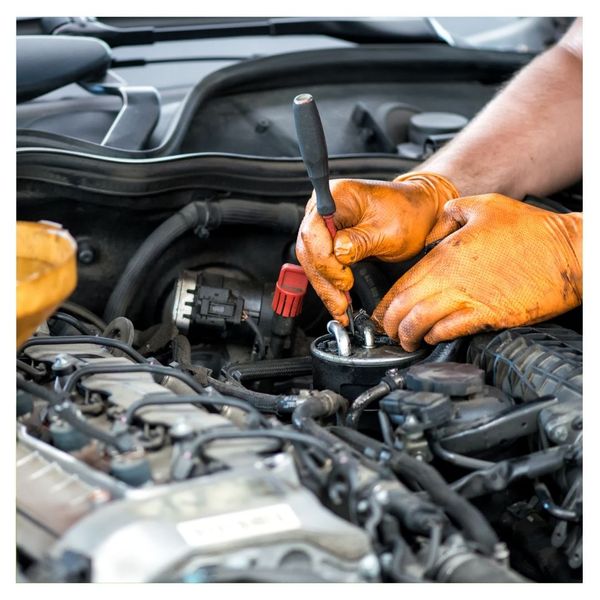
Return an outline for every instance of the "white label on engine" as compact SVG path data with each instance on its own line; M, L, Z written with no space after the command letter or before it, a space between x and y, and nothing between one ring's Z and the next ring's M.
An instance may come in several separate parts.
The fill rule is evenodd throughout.
M285 503L264 507L187 521L176 524L178 531L190 546L199 546L220 544L230 541L293 530L299 528L301 524L299 519L291 507Z

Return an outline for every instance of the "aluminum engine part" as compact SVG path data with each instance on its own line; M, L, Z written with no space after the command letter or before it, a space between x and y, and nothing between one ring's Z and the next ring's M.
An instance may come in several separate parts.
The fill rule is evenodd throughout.
M124 497L129 487L125 484L89 466L71 455L61 451L27 434L24 426L19 425L17 431L16 493L17 515L17 545L29 555L39 559L44 555L61 535L80 519L103 504L115 498Z
M361 566L374 559L367 534L324 508L313 494L299 484L291 457L280 454L255 464L181 483L128 492L126 498L112 503L82 519L68 531L52 550L52 557L57 561L66 552L74 552L89 558L93 566L91 580L95 582L140 582L159 581L175 573L186 574L203 567L219 566L277 569L301 559L305 568L331 580L353 582L364 581L367 577Z

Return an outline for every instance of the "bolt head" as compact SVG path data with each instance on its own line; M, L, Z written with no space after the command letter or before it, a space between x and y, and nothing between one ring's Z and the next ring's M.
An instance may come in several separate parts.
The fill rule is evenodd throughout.
M79 246L77 255L79 263L87 265L95 262L96 254L94 250L89 244L85 243L81 243Z
M553 437L555 441L562 442L566 440L568 436L568 432L566 427L562 426L560 426L554 429L552 437Z
M192 434L193 430L190 425L183 421L174 423L169 430L170 436L177 439L180 439Z
M364 578L370 579L374 579L378 577L380 573L380 565L378 560L376 556L372 554L368 554L360 562L359 567L359 571Z

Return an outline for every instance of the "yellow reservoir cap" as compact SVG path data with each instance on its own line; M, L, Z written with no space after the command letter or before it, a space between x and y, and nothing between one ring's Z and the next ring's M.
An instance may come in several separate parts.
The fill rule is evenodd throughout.
M46 222L33 222L17 221L17 349L24 343L41 323L53 313L56 309L75 289L77 281L76 252L76 242L67 231L57 224Z

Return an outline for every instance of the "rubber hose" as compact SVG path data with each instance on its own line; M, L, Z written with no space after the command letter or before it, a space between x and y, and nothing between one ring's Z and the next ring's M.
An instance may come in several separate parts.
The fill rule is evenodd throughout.
M60 312L56 312L48 318L50 319L54 319L60 322L66 323L73 328L79 333L86 335L95 335L96 331L91 331L87 326L76 318L71 315L64 313Z
M190 203L162 223L142 244L130 260L118 281L108 301L104 315L105 320L109 322L120 315L124 317L147 271L153 264L175 240L188 231L200 226L212 231L222 225L238 225L242 224L260 226L295 234L299 226L303 213L302 209L298 205L290 203L273 204L230 199L212 203L202 201Z
M106 329L107 324L94 313L88 309L80 305L70 301L66 301L61 304L61 309L65 312L71 313L75 316L85 320L96 327L101 332Z
M294 397L284 396L279 396L253 391L236 384L221 381L207 375L206 384L211 386L222 394L231 396L246 401L260 411L273 414L277 414L281 412L282 404L286 402L289 406L288 412L292 412L296 405ZM192 366L191 361L191 347L188 339L184 336L177 336L177 340L175 357L177 361L182 362L188 366ZM257 362L257 367L261 364Z
M125 316L127 310L139 285L146 273L146 269L169 247L174 240L201 222L203 203L194 202L189 204L162 223L142 244L130 260L112 292L107 304L104 315L104 320L108 322L119 316Z
M496 534L487 521L476 507L452 489L437 471L428 464L422 462L407 454L396 452L390 462L390 467L398 474L415 480L423 487L434 501L443 507L449 516L460 525L469 538L479 543L487 554L492 554L495 546L499 541Z
M330 394L328 403L324 399L317 396L310 397L306 399L296 408L292 414L292 425L299 430L313 435L334 446L338 444L338 439L331 433L317 424L314 420L321 417L330 416L339 410L346 408L346 401L340 396L336 394Z
M479 543L485 551L491 554L498 539L494 531L474 505L454 491L433 467L405 454L399 452L375 440L347 427L331 427L330 431L348 443L360 449L363 453L367 448L373 456L381 455L384 451L391 454L389 465L398 475L410 477L422 486L428 493L432 499L442 506L455 521L461 525L470 538Z
M352 294L358 298L362 307L368 314L372 313L383 298L388 290L389 286L385 277L376 265L368 262L362 262L352 267L352 272L354 279L354 284L352 290Z
M119 340L100 336L83 336L63 336L37 337L29 338L19 349L19 353L23 353L28 348L34 346L47 346L69 344L85 345L87 344L100 346L104 346L108 348L115 348L125 353L134 361L140 363L148 363L149 361L138 352L126 343Z
M357 397L353 402L346 419L346 426L353 429L357 427L360 417L365 409L371 404L377 400L382 398L391 391L390 386L385 382L383 381L373 387L368 389Z
M309 375L312 371L312 360L310 356L298 357L264 360L258 362L246 363L240 363L231 365L224 370L225 374L232 379L241 383L251 381L258 381L266 379L289 378L304 375Z
M273 414L277 414L281 412L281 405L288 397L280 395L279 396L258 392L230 383L225 382L209 377L207 382L220 393L244 400L251 404L260 411ZM296 407L294 402L293 408Z
M220 212L220 220L217 226L222 224L229 225L241 225L245 224L259 226L287 233L296 233L304 214L304 207L291 203L266 203L241 200L229 199L208 205L212 213L216 208L217 216ZM211 228L217 228L213 224Z
M459 338L449 342L443 342L439 343L429 356L424 359L421 363L431 363L455 361L461 348L464 340L463 338Z
M346 421L346 425L351 428L356 429L361 415L366 408L375 401L380 399L392 390L389 384L383 381L371 388L370 388L358 396L354 401L348 413ZM463 338L458 339L450 342L443 342L437 345L430 355L418 364L451 361L456 358L463 344ZM402 369L401 374L409 369Z

